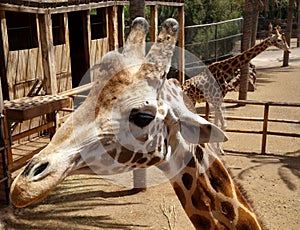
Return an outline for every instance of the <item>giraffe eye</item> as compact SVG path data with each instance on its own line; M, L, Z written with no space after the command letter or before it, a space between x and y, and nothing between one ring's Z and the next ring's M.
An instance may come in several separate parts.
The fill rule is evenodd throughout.
M155 117L150 111L137 112L136 110L132 110L130 115L129 117L129 121L132 122L139 127L142 128L150 124L151 122Z

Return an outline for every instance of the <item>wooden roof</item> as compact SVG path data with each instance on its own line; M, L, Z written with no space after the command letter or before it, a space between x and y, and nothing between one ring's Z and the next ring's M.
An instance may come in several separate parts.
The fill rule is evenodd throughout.
M83 4L98 3L106 3L129 4L129 1L106 0L105 0L1 0L1 3L3 3L20 6L34 7L41 8L52 8L64 6L71 6ZM158 1L146 1L146 5L151 5L156 3L164 5L172 5L173 2L176 6L179 3L184 3L184 0L162 0Z

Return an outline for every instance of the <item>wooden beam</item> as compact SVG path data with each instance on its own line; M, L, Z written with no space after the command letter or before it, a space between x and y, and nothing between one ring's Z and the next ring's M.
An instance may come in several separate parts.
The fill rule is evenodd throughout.
M112 6L112 7L107 8L107 18L108 34L109 48L110 52L112 50L116 50L118 47L118 24L117 18L118 20L117 13L117 8L116 6Z
M60 93L59 95L64 96L71 96L84 92L88 91L92 88L94 83L90 83L74 88Z
M88 65L88 68L90 68L90 48L89 50L90 41L91 41L89 36L91 35L90 32L90 17L89 10L87 10L83 12L85 13L83 15L82 13L83 21L83 27L84 49L84 55L85 61Z
M94 9L104 7L114 6L115 4L120 5L127 5L130 3L126 3L128 4L112 1L106 1L102 2L85 4L62 6L55 8L48 8L50 7L45 8L37 7L33 7L21 5L8 4L0 3L0 6L1 10L19 12L33 13L40 14L53 14L69 12L80 11Z
M35 128L30 129L25 131L12 136L12 140L13 142L15 141L31 135L37 133L38 133L45 130L55 127L55 122L51 121L52 122L49 122L43 125L41 125Z
M34 7L21 5L17 5L6 3L0 3L0 7L1 9L6 11L23 12L30 13L43 14L47 14L51 13L52 14L70 12L86 10L99 8L102 7L107 7L117 5L121 6L128 5L129 5L129 1L104 1L102 2L85 4L62 6L55 8L48 7L46 8L38 7ZM180 2L173 2L153 1L146 1L146 6L157 5L179 7L184 5L184 3Z
M182 85L185 80L185 72L184 70L185 66L184 47L185 42L184 37L184 23L185 25L184 19L185 15L184 14L184 7L183 5L178 7L178 20L180 28L180 30L178 38L178 48L179 46L178 53L178 80Z
M48 12L48 9L44 8L33 7L18 5L4 3L0 3L0 6L1 10L6 11L21 12L25 13L29 13L44 14Z
M0 13L1 27L1 31L3 46L3 50L5 66L7 67L7 63L9 52L9 46L8 39L7 26L6 22L5 11L1 10Z
M118 19L118 44L119 48L123 47L125 43L125 35L124 31L125 27L124 12L124 6L116 6L118 7L118 11L117 15Z
M1 55L2 55L4 63L4 66L0 67L3 69L1 71L4 76L0 76L3 78L7 78L6 77L7 61L8 60L9 50L8 38L6 21L5 14L5 12L1 10L0 12L1 28L1 30L0 28L2 38L1 37L0 41L2 40L2 44L0 47L2 46L3 50ZM1 114L4 108L3 102L3 98L2 85L0 80L0 112ZM4 80L7 81L6 79Z
M172 2L156 1L146 1L146 6L157 5L168 6L172 6L176 7L174 6L178 6L180 7L184 5L184 3L180 2Z
M150 42L154 42L153 43L157 40L158 28L158 6L156 5L151 5L150 8Z
M39 23L39 28L41 45L42 55L42 61L44 74L44 78L46 83L46 93L49 94L57 94L57 83L55 66L54 49L53 44L52 25L51 14L46 14L44 15L38 15Z

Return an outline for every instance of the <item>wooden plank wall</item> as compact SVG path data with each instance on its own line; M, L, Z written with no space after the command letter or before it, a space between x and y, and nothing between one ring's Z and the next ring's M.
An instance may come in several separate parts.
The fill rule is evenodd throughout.
M92 40L90 42L90 65L91 67L98 63L100 63L101 59L105 53L106 54L109 50L108 49L108 39L107 37L102 39Z
M44 73L42 59L42 52L40 42L39 46L36 48L12 51L7 51L7 59L6 66L9 66L6 69L6 76L8 84L8 92L10 100L26 97L30 91L37 79L44 80ZM14 130L13 135L23 131L40 125L46 123L45 116L29 120L19 124ZM37 34L39 42L40 40L40 34L38 24L39 23L38 16L36 16L37 30ZM25 139L29 140L33 137L39 136L36 134L31 136Z
M109 26L109 22L111 18L110 16L109 18L109 11L107 7L106 12L106 23L107 37L99 39L92 40L90 35L89 38L89 51L90 65L91 69L95 64L101 63L100 62L102 58L106 53L110 51L109 44L111 39L109 37L110 31ZM90 23L90 19L88 19L88 31L89 35L91 33L89 23ZM94 81L94 77L92 72L90 76L91 77L91 81ZM112 9L114 8L112 7L111 7Z
M54 46L54 50L55 62L57 81L57 85L58 93L65 91L72 88L72 83L71 66L70 53L68 45L64 44L60 45Z
M41 52L40 48L34 48L32 49L21 50L13 51L8 51L8 57L7 66L9 66L6 71L9 90L9 96L10 100L25 97L29 92L36 80L39 79L43 80L43 72Z
M64 13L64 27L65 35L64 33L65 40L65 44L58 45L54 46L54 51L55 65L57 80L57 87L58 93L71 89L72 89L72 81L71 66L70 47L69 38L68 17L67 13Z

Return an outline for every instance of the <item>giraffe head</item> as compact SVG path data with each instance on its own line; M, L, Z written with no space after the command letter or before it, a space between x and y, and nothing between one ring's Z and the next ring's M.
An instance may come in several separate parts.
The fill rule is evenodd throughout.
M179 29L177 21L173 19L169 19L164 22L156 43L151 48L146 57L142 57L140 50L144 45L144 39L147 28L147 22L139 17L133 24L130 35L123 53L111 52L104 56L100 64L94 68L96 80L92 89L84 103L80 106L55 134L48 146L32 158L24 170L17 176L12 185L10 196L13 204L18 207L23 207L42 199L62 181L69 175L83 172L87 173L108 174L117 173L138 167L142 168L160 164L170 160L177 147L188 148L189 143L223 142L226 137L222 131L214 125L190 111L184 101L184 95L177 80L166 80L166 74L168 73Z
M284 34L282 33L280 33L280 27L277 26L275 30L275 34L271 34L271 37L270 37L272 45L273 45L278 48L289 53L291 52L290 49L290 48L286 40L286 38Z

